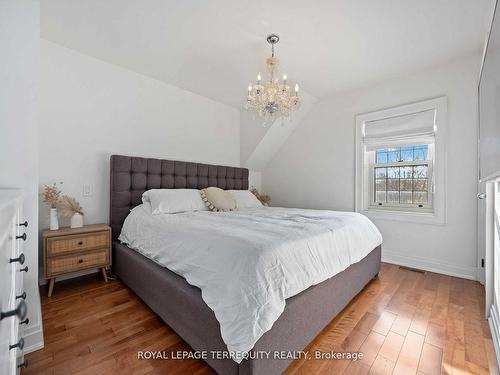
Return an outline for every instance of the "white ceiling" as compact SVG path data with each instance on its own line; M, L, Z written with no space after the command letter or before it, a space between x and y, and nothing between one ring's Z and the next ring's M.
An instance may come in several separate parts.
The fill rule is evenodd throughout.
M97 58L155 78L241 109L249 81L254 79L258 70L265 72L264 61L270 52L264 37L275 31L282 38L276 49L281 62L281 73L287 72L290 81L298 80L302 88L317 98L333 93L428 67L479 51L482 47L494 0L334 0L316 1L294 0L251 0L43 0L41 4L41 36L46 39Z

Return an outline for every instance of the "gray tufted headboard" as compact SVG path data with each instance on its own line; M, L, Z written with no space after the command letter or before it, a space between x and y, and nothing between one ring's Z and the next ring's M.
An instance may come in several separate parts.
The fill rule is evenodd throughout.
M155 188L188 188L201 189L209 186L213 186L225 189L243 190L248 189L248 182L249 170L244 168L221 166L179 161L165 160L117 155L112 155L110 161L110 217L109 222L112 229L112 237L115 241L120 233L122 225L131 208L142 203L142 194L147 190Z

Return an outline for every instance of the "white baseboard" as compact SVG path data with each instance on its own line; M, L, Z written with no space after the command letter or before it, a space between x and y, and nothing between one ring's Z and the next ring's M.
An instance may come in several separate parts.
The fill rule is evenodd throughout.
M473 280L477 280L477 267L463 267L436 261L432 259L405 255L387 250L382 246L382 261L385 262L399 265L423 270L436 273Z
M488 319L491 334L496 356L497 362L500 367L500 321L496 305L492 304L490 311L490 315Z
M31 327L25 330L23 334L23 338L25 342L25 346L23 351L25 355L26 354L30 353L43 348L44 346L44 342L42 326L39 323L39 325Z
M43 348L44 346L43 326L42 323L41 309L38 309L36 322L39 322L35 325L29 325L24 328L22 332L22 336L24 340L25 344L23 352L26 354L30 353Z

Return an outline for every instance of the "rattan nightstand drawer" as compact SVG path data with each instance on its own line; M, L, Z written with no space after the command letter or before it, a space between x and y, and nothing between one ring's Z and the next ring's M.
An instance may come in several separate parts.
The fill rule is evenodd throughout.
M78 252L83 250L87 250L105 247L109 246L109 231L105 231L101 232L97 232L77 235L70 235L62 237L47 238L47 255L50 257L61 255L73 252Z
M98 250L94 250L73 255L55 257L47 260L47 270L48 276L55 276L55 275L83 270L89 268L100 268L109 265L109 252L107 248Z

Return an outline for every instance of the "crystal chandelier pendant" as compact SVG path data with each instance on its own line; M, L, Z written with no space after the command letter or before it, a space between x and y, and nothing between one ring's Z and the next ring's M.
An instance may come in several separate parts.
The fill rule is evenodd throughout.
M279 60L275 56L274 49L279 40L278 34L272 34L267 37L267 41L271 46L272 54L266 61L267 68L269 76L269 80L263 84L260 72L257 76L257 81L255 84L249 83L247 98L245 105L245 109L252 111L260 116L263 120L263 126L272 125L278 118L282 118L282 126L286 121L290 121L290 114L300 106L300 100L298 95L299 89L298 84L295 84L293 91L289 85L285 74L282 81L276 78L279 64Z

